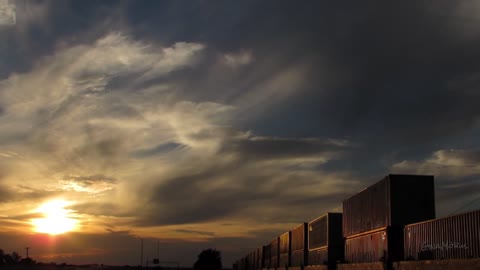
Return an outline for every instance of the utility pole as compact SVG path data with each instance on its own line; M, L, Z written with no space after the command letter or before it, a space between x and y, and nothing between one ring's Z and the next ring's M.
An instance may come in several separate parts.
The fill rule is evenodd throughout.
M26 258L29 258L29 249L31 248L27 247L26 248Z
M140 263L140 267L143 267L143 249L144 247L143 242L143 238L139 237L141 241L141 248Z

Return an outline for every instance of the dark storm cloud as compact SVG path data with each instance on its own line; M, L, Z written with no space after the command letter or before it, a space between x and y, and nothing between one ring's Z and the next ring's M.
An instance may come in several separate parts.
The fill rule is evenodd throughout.
M119 28L121 24L115 11L119 3L115 1L106 1L99 3L85 5L83 1L15 1L16 7L16 24L10 27L0 27L0 35L6 39L2 44L0 52L0 79L14 72L23 72L27 71L37 64L45 55L51 55L58 46L64 46L68 44L83 43L91 41L104 34L103 31Z
M344 74L339 80L326 87L320 84L319 88L327 88L326 93L322 91L310 91L300 102L300 112L296 109L285 111L289 114L296 113L296 118L309 112L314 116L305 120L311 124L313 130L321 129L328 132L330 136L351 136L379 148L408 143L429 143L433 139L458 135L469 129L480 114L475 102L478 98L478 91L456 87L452 89L449 85L450 81L479 71L478 61L470 61L480 57L480 52L477 45L479 40L463 40L452 38L456 34L451 26L458 18L448 17L426 3L418 2L399 3L387 7L385 3L367 4L357 12L357 23L353 25L340 37L332 37L332 43L326 49L334 62L332 66L338 74ZM446 9L454 9L456 4L441 2L442 7Z
M234 189L226 187L218 188L211 192L199 192L201 185L208 185L210 180L220 176L219 172L213 171L204 173L185 176L167 180L165 184L159 186L155 189L151 199L152 208L147 212L147 216L140 222L146 225L163 224L182 224L205 221L227 216L241 208L242 202L247 198L252 196L241 193Z
M361 160L357 169L371 167L387 156L395 148L395 158L415 157L425 151L431 151L445 140L465 135L470 130L480 114L477 104L478 91L472 91L478 83L479 61L472 60L480 57L478 31L474 26L476 20L458 10L474 9L475 3L469 2L462 5L448 1L433 2L415 1L387 4L377 1L362 3L348 1L349 5L326 3L290 3L281 1L274 4L249 2L221 4L195 3L188 7L175 3L162 3L147 7L131 1L128 18L140 37L169 40L187 39L205 42L213 49L225 52L251 49L256 62L246 70L240 70L233 74L223 69L213 69L219 77L212 75L212 61L203 63L206 67L179 73L183 80L186 95L199 100L212 99L233 104L246 93L259 90L257 86L290 66L302 67L303 83L295 87L298 94L270 107L264 107L252 117L247 109L238 115L238 125L250 128L260 134L287 136L348 138L364 143L369 150L356 153L351 159ZM367 170L383 174L385 167ZM402 152L396 149L409 143L418 147L402 147ZM175 30L168 28L169 22L178 26ZM148 23L158 25L160 29L147 27ZM188 91L189 85L195 85L195 91ZM144 16L153 12L162 16ZM267 10L269 14L268 18L263 15ZM154 34L160 31L163 35Z
M318 156L323 154L328 156L339 152L347 148L348 142L344 141L325 140L314 138L311 139L273 138L251 137L229 141L223 145L222 151L225 153L234 153L245 158L250 160L255 159L266 159L273 158L278 159L285 158Z
M324 210L337 206L354 185L338 176L328 182L322 181L322 164L333 158L338 158L339 154L347 149L348 142L316 139L287 139L262 137L264 138L244 138L228 140L223 143L221 149L216 156L212 157L212 163L207 166L198 168L199 172L193 173L183 172L184 176L162 179L162 184L155 186L151 192L151 198L139 222L144 225L163 224L184 224L208 221L223 218L236 216L246 209L270 212L260 218L266 222L294 222L320 214L320 208L318 212L305 214L310 208L321 204ZM313 194L299 193L289 194L288 192L297 189L308 189L323 184L326 191L334 186L336 190L331 189L329 194ZM232 161L215 164L214 159L222 160L224 156L235 156ZM312 166L307 165L308 161L297 163L296 159L314 158ZM301 175L303 171L317 174L312 178L302 176L296 178L296 174ZM300 207L303 209L289 213L288 209L295 209ZM215 184L223 181L231 184ZM264 167L260 162L266 162ZM269 210L261 209L266 206ZM274 165L279 161L281 165ZM264 169L259 170L257 166Z

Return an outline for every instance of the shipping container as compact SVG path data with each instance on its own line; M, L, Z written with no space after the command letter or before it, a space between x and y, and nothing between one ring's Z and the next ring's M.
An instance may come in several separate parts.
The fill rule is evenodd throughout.
M263 269L265 267L264 262L264 252L265 246L262 246L257 249L257 261L256 265L257 269Z
M389 174L380 181L365 189L351 197L343 201L343 237L351 237L360 234L378 229L390 227L402 227L408 224L429 220L435 218L434 177L425 175L397 175Z
M308 265L322 265L326 264L329 265L329 269L335 269L335 263L344 259L344 241L342 235L342 213L327 213L313 220L308 223Z
M264 246L263 263L264 264L263 268L267 268L265 269L271 268L271 244L267 244L269 245Z
M353 237L345 239L345 261L348 263L360 263L381 262L385 263L390 270L392 261L399 261L403 259L403 228L399 227L390 227L388 228L374 231Z
M290 266L291 252L291 232L289 231L284 233L279 236L279 267L286 267Z
M250 265L249 267L249 265L247 256L246 256L241 259L242 263L242 269L247 270L249 270Z
M413 259L418 260L449 259L480 258L480 210L474 211L409 225L405 226L404 232L405 250L405 259L409 260Z
M248 270L254 270L254 263L253 252L249 252L247 255L248 265Z
M271 246L271 251L270 264L271 268L278 268L279 264L279 239L278 237L273 240L272 240L270 244Z
M298 226L291 231L291 259L290 266L294 267L308 265L308 223L303 223Z

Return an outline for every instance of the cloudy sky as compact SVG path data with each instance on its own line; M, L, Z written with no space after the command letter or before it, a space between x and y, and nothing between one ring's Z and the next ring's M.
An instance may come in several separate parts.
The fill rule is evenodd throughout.
M56 1L0 0L0 247L7 252L18 251L23 255L25 246L31 247L30 254L35 260L76 263L139 264L140 237L144 239L145 259L156 257L158 242L162 259L192 265L201 249L213 247L222 251L224 264L229 266L235 259L304 221L308 221L328 211L341 211L341 201L390 173L431 174L435 175L437 216L479 208L480 162L480 3L476 1L341 1L290 1ZM50 200L64 201L64 210L76 223L75 231L54 237L37 232L33 221L45 214L37 209Z

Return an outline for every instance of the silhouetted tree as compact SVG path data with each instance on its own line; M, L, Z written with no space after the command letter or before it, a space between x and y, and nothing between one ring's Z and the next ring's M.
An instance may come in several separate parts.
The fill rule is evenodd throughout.
M194 269L197 270L222 270L221 254L220 252L214 249L206 249L201 252L198 256L198 258L194 265Z
M14 259L13 258L10 254L6 254L3 256L5 264L11 265L15 263Z
M12 252L11 256L13 260L13 261L15 264L19 262L21 258L21 256L16 252Z
M16 252L12 252L11 254L5 253L1 248L0 250L0 266L5 265L13 265L18 264L29 265L33 265L36 263L33 259L29 258L23 258Z

